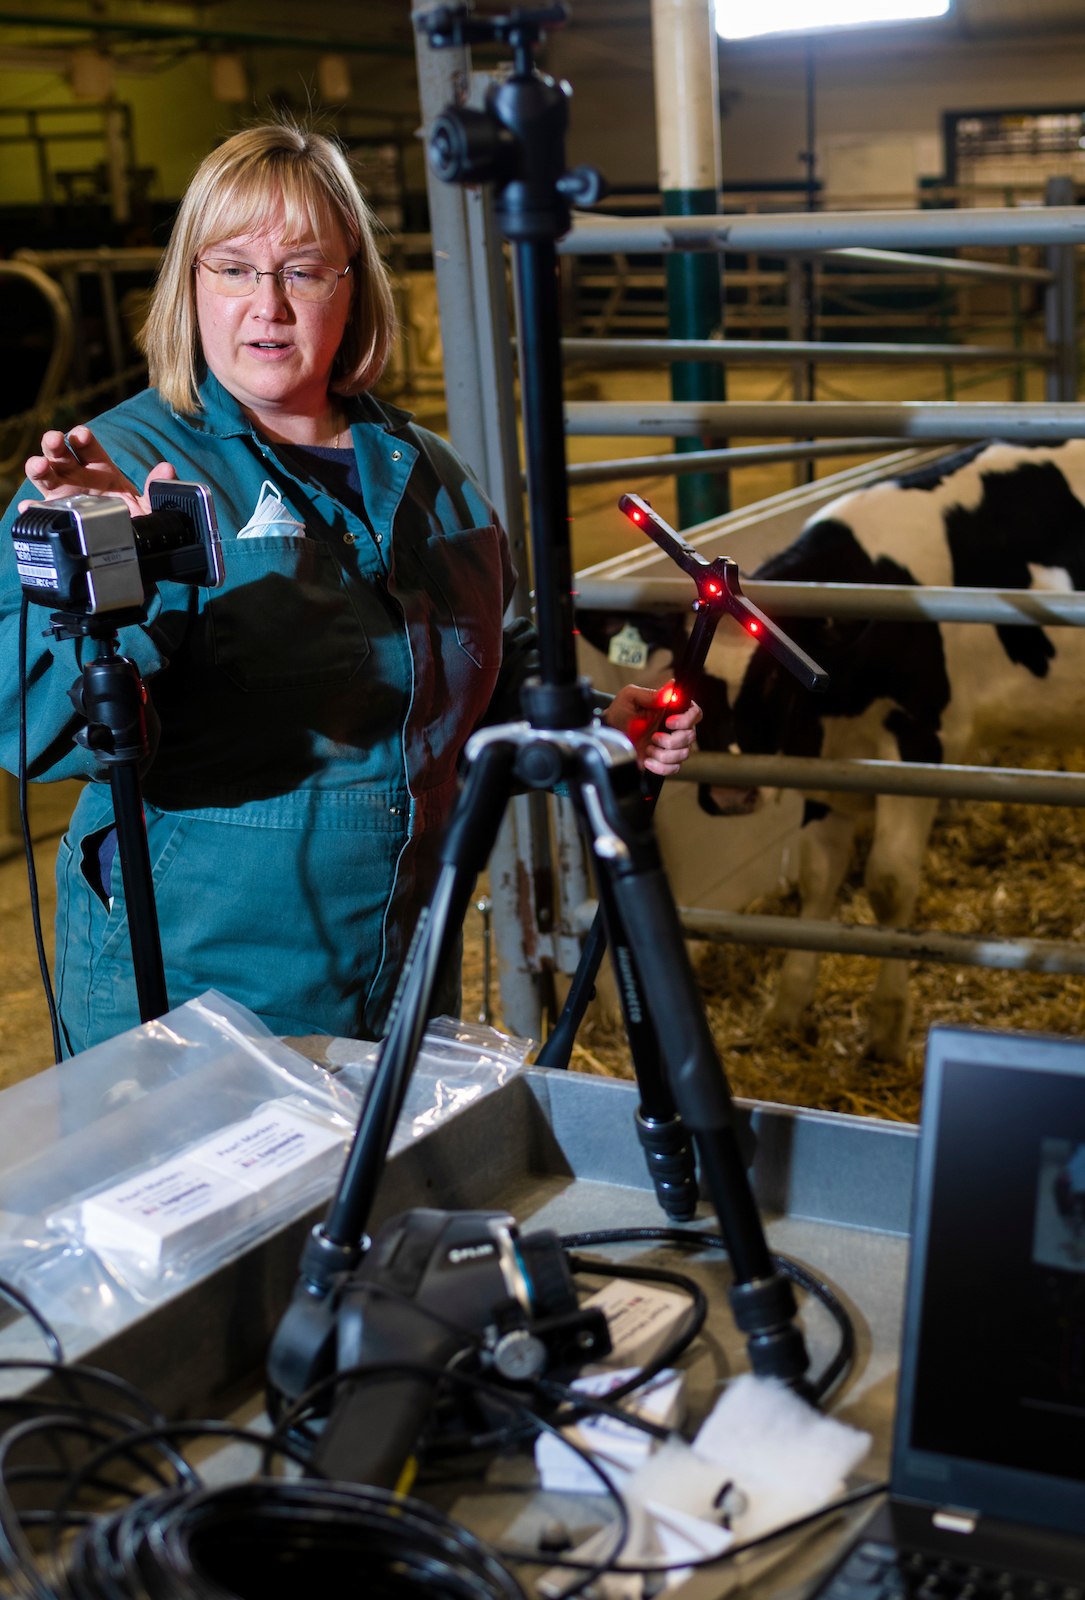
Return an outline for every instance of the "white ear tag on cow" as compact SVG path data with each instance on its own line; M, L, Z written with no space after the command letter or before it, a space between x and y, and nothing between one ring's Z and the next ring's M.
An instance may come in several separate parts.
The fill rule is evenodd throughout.
M248 521L237 533L237 539L266 536L305 536L305 527L284 504L281 493L270 480L264 480L256 507Z
M617 665L639 669L647 664L649 652L646 642L634 625L626 623L610 642L608 650L608 658L610 662Z

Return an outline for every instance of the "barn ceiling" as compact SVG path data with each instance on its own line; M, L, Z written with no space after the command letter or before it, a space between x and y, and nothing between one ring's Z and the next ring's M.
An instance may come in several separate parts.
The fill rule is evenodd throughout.
M95 38L108 45L163 43L168 40L216 38L223 43L288 39L320 42L333 40L342 48L378 54L414 52L409 0L319 0L315 6L299 8L295 0L204 0L191 6L172 0L99 0L93 5L75 0L0 0L0 31L7 41L42 43L62 35L65 43ZM1085 0L953 0L953 16L930 26L974 37L1085 31ZM570 0L570 35L606 32L621 34L650 26L650 0ZM509 10L512 4L484 2L478 11Z
M410 0L318 0L310 6L299 6L296 0L203 0L197 5L171 0L11 0L0 0L0 54L10 66L43 64L71 49L89 44L121 61L163 60L197 51L299 49L310 53L334 51L373 62L398 62L397 81L412 77L415 42ZM1085 0L954 0L950 17L907 26L912 42L937 47L937 39L983 42L1019 37L1035 43L1046 37L1085 39ZM557 55L562 73L574 77L578 63L598 65L617 55L651 61L651 0L571 0L569 26L563 30ZM783 40L725 45L724 55L780 47ZM830 30L845 49L863 46L859 30ZM514 0L477 0L479 12L510 10ZM493 53L475 50L476 64L485 66Z

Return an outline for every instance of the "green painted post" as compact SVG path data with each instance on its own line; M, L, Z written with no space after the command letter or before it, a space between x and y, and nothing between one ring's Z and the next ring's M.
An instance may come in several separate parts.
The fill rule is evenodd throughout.
M720 210L721 173L717 41L712 0L651 0L658 173L663 213L670 216L714 215ZM672 251L667 258L666 275L669 337L705 339L723 331L722 260L716 251ZM680 476L677 483L678 525L688 527L720 515L729 509L728 479L723 473L698 473ZM671 399L721 401L726 397L723 364L677 362L671 365ZM692 437L675 440L675 451L684 453L722 442L714 439Z
M673 252L667 260L668 336L673 339L704 339L721 332L723 317L721 258L714 252ZM680 476L677 483L679 521L682 528L697 524L728 511L730 503L727 474L696 473ZM691 362L671 365L671 399L723 401L726 397L723 363ZM711 190L669 190L662 194L664 215L711 215L719 210L719 194ZM711 447L715 441L699 438L684 438L674 442L678 453Z

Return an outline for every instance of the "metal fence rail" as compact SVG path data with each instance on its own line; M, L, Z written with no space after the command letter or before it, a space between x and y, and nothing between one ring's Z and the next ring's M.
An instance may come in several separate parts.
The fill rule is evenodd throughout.
M915 365L947 364L1014 364L1024 361L1042 365L1054 362L1056 353L1046 348L1024 349L1018 347L959 344L897 344L882 342L795 340L711 340L566 338L561 342L565 360L590 361L592 365L646 365L677 360L740 366L774 365L812 359L822 366L880 363Z
M815 791L888 794L916 797L973 799L989 802L1056 805L1085 809L1085 773L864 759L854 760L712 753L692 754L678 776L683 781L741 789L761 786Z
M743 579L743 593L772 615L856 619L985 623L996 625L1085 626L1085 591L1007 590L945 586L825 584L755 580ZM654 579L632 576L612 579L578 577L576 604L582 610L680 612L690 607L696 594L689 580L680 576ZM706 540L690 539L694 547ZM643 560L639 552L632 560Z
M897 441L887 438L859 438L845 440L811 441L688 452L681 454L662 453L655 455L567 464L566 474L570 484L587 484L631 477L679 476L707 469L720 470L771 463L792 462L801 463L816 459L867 454L880 455L892 450Z
M770 401L758 402L658 401L644 404L620 402L569 402L565 408L567 433L574 435L692 437L770 436L877 435L923 442L953 442L998 438L1017 443L1044 443L1060 439L1085 437L1085 405L1074 402L898 402Z
M679 216L632 218L595 217L578 213L573 229L558 245L560 254L669 254L675 251L715 249L734 253L810 255L851 248L900 250L937 248L1081 245L1085 243L1085 212L1075 206L1047 206L1017 209L972 209L932 211L813 212L732 216ZM929 268L938 264L924 257Z
M829 921L741 913L707 912L680 906L679 913L684 932L691 938L772 948L795 949L886 959L920 960L953 965L1071 975L1085 974L1085 946L1067 941L1047 940L996 940L933 932L915 933L899 930L851 925Z

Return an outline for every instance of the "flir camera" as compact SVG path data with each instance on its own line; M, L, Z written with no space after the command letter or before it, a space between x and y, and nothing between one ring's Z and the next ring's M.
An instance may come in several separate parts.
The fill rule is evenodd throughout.
M132 517L121 496L81 494L33 505L19 514L11 530L21 587L28 600L64 613L115 620L142 617L157 583L164 580L215 588L224 581L221 550L211 493L204 484L157 480L149 486L151 513Z

